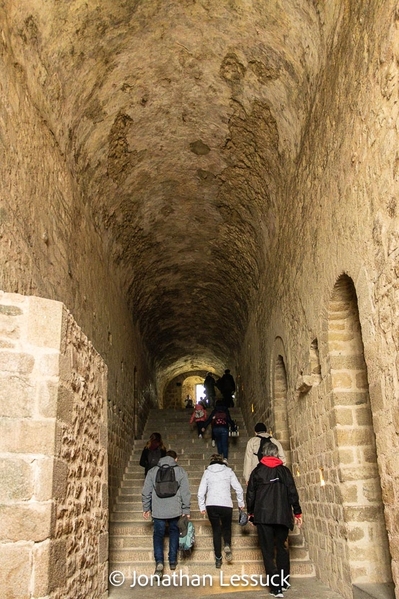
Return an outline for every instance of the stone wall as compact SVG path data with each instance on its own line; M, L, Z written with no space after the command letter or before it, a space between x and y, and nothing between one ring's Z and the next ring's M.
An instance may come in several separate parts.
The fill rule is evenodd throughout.
M61 301L65 304L106 362L109 374L108 399L110 492L112 502L131 452L135 435L142 431L149 408L156 403L155 373L121 289L122 285L107 256L107 236L98 226L84 190L81 186L74 161L74 149L67 157L55 139L41 97L34 85L44 81L39 76L30 80L26 67L13 53L4 9L0 7L0 19L2 24L0 85L2 97L0 109L1 132L0 139L0 265L0 290L43 297Z
M0 496L0 549L1 555L0 586L5 597L21 598L49 596L55 598L67 597L96 598L106 596L108 551L107 388L107 371L103 361L62 304L57 302L1 292L0 297L0 466L2 477Z
M278 422L278 415L273 413L281 400L281 365L285 370L289 437L293 455L293 468L304 509L304 532L319 576L347 598L352 597L352 583L393 580L399 586L399 540L396 507L399 496L399 468L394 456L398 454L397 357L398 234L397 113L399 86L396 3L389 2L347 3L336 38L335 49L327 58L328 67L319 82L318 91L297 160L280 195L278 222L282 223L270 267L264 272L259 297L242 348L239 370L245 379L245 411L247 423L254 421L253 403L258 413ZM346 331L336 296L344 275L352 284L358 315ZM352 351L355 337L359 350Z

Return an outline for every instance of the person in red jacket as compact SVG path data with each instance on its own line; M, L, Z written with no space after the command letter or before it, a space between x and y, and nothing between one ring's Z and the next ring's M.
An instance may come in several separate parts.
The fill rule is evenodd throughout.
M204 406L200 401L195 406L189 422L191 424L195 423L197 427L198 438L202 438L202 430L203 424L207 419L207 414L206 410Z
M283 591L289 589L290 563L287 539L289 530L293 529L294 519L299 528L302 524L302 512L299 502L299 497L293 477L290 471L278 457L278 448L273 442L265 444L263 451L264 456L251 474L248 483L246 498L247 508L250 521L256 525L271 596L284 598Z

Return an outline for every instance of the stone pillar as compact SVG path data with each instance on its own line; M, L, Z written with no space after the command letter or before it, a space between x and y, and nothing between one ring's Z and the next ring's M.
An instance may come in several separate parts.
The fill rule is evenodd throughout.
M54 301L0 292L0 477L0 585L3 595L14 599L37 598L45 596L98 598L107 596L107 450L106 369L104 363L63 305Z

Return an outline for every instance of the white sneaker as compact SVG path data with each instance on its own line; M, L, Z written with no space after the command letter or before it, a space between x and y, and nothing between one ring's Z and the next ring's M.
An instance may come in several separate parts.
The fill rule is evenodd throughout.
M224 547L225 555L227 563L231 563L233 558L230 546L227 545Z
M275 591L271 591L270 594L271 595L277 598L284 598L283 592L279 589Z
M199 433L198 438L202 438L202 434L200 434Z

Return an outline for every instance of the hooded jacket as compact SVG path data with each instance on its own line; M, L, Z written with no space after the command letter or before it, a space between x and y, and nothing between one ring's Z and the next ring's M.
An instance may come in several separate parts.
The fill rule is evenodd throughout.
M284 466L286 462L285 454L282 446L280 442L266 432L259 432L254 437L250 438L247 444L244 459L243 475L247 484L249 480L250 475L253 470L259 463L257 453L259 449L262 437L270 437L271 442L275 444L278 448L279 452L278 456L282 461Z
M248 513L254 516L253 520L255 524L276 524L283 525L293 530L293 513L297 516L301 515L302 511L299 503L299 497L294 480L290 471L282 462L279 458L271 457L264 457L252 472L248 484L246 498Z
M207 413L206 410L202 404L196 404L194 408L194 412L191 416L189 423L192 424L195 422L202 422L206 421L207 417ZM196 415L197 410L198 412L202 411L204 416L197 418Z
M143 512L151 511L154 518L167 519L179 517L183 514L190 514L190 504L191 494L189 488L189 483L187 473L182 467L178 466L175 460L169 456L165 456L159 460L158 465L150 469L146 477L142 491L142 496ZM155 483L156 475L159 469L163 464L174 466L175 477L179 484L179 488L175 496L166 498L162 498L158 497L155 491Z
M232 469L225 464L215 463L207 467L202 477L198 491L198 503L200 511L204 511L207 506L216 506L233 507L233 502L231 496L231 487L235 490L239 507L244 507L243 494L243 489Z

